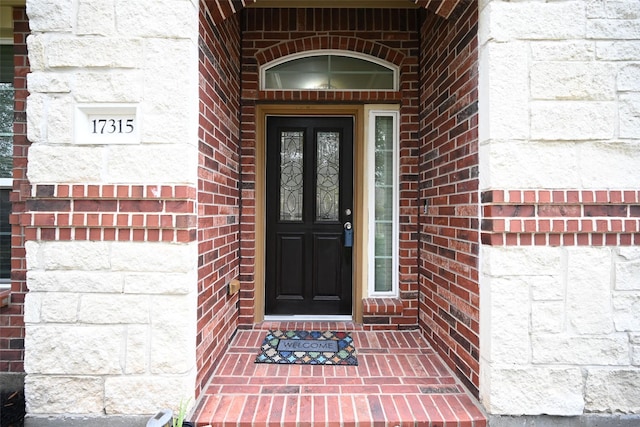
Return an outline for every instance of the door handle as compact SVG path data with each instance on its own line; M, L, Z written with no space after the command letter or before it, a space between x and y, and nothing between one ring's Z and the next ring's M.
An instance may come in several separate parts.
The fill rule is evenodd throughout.
M353 247L353 231L351 222L345 222L344 225L344 246L349 248Z

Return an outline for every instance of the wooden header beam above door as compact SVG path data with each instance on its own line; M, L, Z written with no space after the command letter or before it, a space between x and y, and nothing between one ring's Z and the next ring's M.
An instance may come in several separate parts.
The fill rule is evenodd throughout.
M284 7L337 8L424 8L446 19L448 18L459 3L474 0L205 0L215 23L219 23L246 7Z

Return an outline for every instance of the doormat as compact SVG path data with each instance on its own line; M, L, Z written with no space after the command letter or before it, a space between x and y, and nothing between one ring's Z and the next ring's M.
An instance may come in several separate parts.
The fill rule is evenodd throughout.
M355 349L352 338L349 332L324 331L268 331L261 347L261 351L255 359L255 363L300 364L333 365L358 365Z

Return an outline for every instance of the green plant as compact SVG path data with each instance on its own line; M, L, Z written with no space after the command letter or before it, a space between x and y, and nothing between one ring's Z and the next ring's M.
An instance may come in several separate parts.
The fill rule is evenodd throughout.
M180 404L177 413L177 419L175 416L172 420L172 427L183 427L183 423L185 418L189 402L190 402L191 398L185 402L181 399Z

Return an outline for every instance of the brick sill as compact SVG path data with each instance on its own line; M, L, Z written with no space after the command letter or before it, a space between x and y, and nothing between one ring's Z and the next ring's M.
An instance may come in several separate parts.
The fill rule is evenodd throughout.
M398 298L367 298L363 300L363 316L380 315L400 315L403 310L403 306L402 301Z

